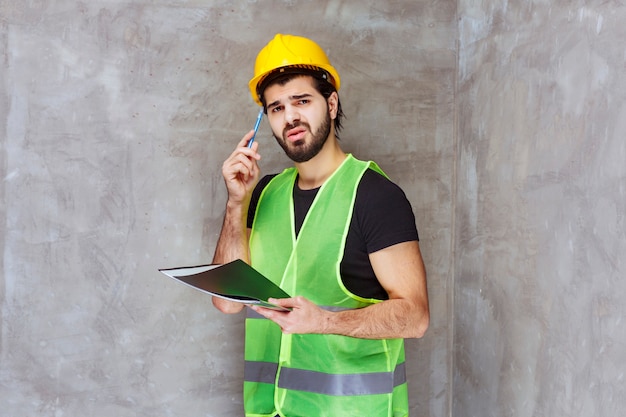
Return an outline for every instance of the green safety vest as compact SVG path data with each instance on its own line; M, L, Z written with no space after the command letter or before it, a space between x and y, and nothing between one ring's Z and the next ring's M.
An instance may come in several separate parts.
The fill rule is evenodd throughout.
M351 417L401 417L408 416L408 400L403 339L362 339L337 335L303 334L283 334L278 325L248 309L246 324L244 386L244 406L247 417L273 417L278 414L284 417ZM292 296L304 296L320 307L334 311L362 308L381 301L376 299L365 299L353 294L343 285L340 273L340 264L353 211L358 182L369 167L383 173L375 163L360 161L349 155L342 164L322 186L307 214L297 238L294 228L293 189L297 174L295 168L287 169L272 179L260 196L250 238L251 262L254 267Z

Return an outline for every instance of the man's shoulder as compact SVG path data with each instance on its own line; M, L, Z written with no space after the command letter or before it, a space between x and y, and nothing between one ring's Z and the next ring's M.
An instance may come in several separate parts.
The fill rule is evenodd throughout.
M359 184L358 190L358 194L364 194L371 198L384 199L391 195L393 196L405 198L405 194L401 187L384 175L372 168L368 168L363 175Z

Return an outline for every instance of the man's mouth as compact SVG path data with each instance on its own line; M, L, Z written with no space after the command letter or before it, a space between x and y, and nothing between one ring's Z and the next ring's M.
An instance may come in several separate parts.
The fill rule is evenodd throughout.
M303 140L307 132L307 130L303 127L299 126L294 128L287 130L285 136L287 140L291 142L295 142L301 140Z

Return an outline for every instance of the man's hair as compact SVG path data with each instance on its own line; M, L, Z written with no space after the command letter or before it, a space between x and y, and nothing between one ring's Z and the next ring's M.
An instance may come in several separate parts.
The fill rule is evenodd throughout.
M303 76L311 76L314 81L314 88L327 100L333 92L337 91L335 87L318 71L300 71L298 72L285 72L272 78L271 74L262 82L259 88L259 96L265 111L267 113L266 100L265 102L264 91L270 86L276 84L283 86L295 78ZM336 118L334 119L335 135L339 140L339 133L342 127L342 120L345 116L342 109L341 103L338 95L338 101Z

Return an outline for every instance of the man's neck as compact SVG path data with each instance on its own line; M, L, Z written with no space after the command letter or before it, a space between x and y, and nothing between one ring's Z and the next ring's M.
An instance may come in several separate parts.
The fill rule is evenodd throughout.
M340 147L336 138L333 136L329 137L321 151L313 158L306 162L295 164L299 174L298 181L299 188L304 190L317 188L321 186L336 170L342 164L346 157L346 155Z

